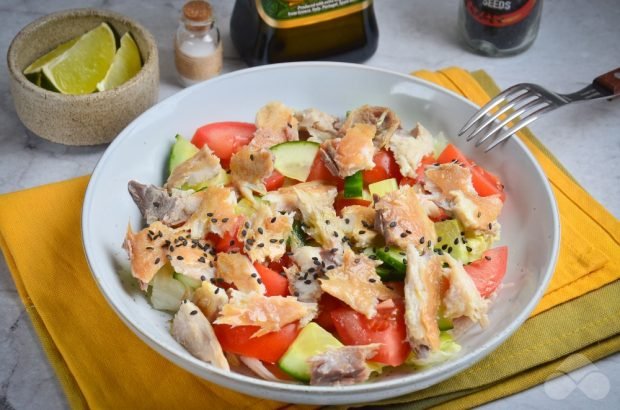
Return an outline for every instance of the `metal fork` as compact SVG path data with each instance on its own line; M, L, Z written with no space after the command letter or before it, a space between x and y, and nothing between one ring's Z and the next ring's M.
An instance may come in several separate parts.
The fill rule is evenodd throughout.
M594 79L592 83L581 90L570 94L561 94L550 91L536 84L524 83L515 85L503 91L481 108L463 127L459 132L459 136L466 134L469 130L473 129L467 138L467 142L479 137L475 146L479 146L488 140L492 142L484 151L489 151L521 129L536 120L543 114L570 103L581 101L587 101L602 98L612 98L620 95L620 67ZM515 119L519 119L509 128L503 128ZM507 117L500 121L500 117L505 113ZM494 113L489 114L494 108L499 108ZM488 128L491 128L487 132L483 132Z

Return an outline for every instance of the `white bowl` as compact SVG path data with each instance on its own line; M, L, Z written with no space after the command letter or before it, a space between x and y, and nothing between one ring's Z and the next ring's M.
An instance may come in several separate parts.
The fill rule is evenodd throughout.
M337 115L364 104L389 106L398 114L407 128L420 121L434 134L441 131L448 137L456 136L457 131L476 110L476 106L463 98L434 85L410 76L365 66L336 63L289 63L242 70L191 87L154 106L131 123L114 141L106 151L94 171L87 190L82 217L83 240L87 258L94 277L104 296L126 325L151 347L176 364L202 378L247 394L287 402L314 404L341 404L377 400L409 393L433 385L469 367L490 353L516 330L533 310L543 293L554 270L559 247L559 229L558 214L554 198L545 176L531 154L516 137L486 155L460 138L452 141L475 161L499 175L506 187L507 199L500 221L502 225L502 244L509 245L508 269L503 286L490 312L490 325L484 330L474 327L458 339L463 348L458 357L438 366L422 370L403 370L364 384L344 387L321 387L272 382L241 374L222 371L193 357L170 336L169 315L153 310L137 289L134 281L118 272L128 272L127 256L120 246L129 220L135 229L142 227L140 213L127 192L127 183L131 178L145 183L162 184L164 176L164 167L175 133L190 137L198 126L215 121L238 120L252 122L258 109L267 102L277 100L297 109L312 107Z

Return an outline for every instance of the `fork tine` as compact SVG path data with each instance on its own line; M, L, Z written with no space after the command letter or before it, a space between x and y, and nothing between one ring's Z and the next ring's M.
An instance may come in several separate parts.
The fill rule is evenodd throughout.
M513 99L508 102L499 110L492 115L489 115L486 121L480 125L476 127L470 135L466 139L468 142L475 138L480 132L490 124L499 118L503 114L507 111L513 108L517 109L521 107L521 103L532 97L537 96L537 95L530 92L526 92Z
M511 136L537 119L543 114L554 109L559 107L552 105L548 105L542 107L523 118L516 124L511 128L506 130L499 135L483 152L487 152L506 140Z
M535 108L543 108L549 105L547 101L536 98L515 111L492 129L476 142L476 147L480 146L485 141L491 136L495 134L505 126L512 121L526 112Z
M524 90L527 92L527 88L523 88L523 84L517 84L505 90L487 103L473 116L472 116L459 132L458 135L459 136L463 135L467 130L481 118L496 106L509 97Z

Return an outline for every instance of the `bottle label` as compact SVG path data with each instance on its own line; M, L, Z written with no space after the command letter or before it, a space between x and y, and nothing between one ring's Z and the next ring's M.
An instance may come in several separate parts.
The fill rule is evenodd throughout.
M485 26L502 27L513 25L520 22L530 14L538 0L465 0L466 10L474 19Z
M275 28L291 28L314 24L341 17L360 11L368 7L372 2L372 0L255 0L258 13L264 22Z

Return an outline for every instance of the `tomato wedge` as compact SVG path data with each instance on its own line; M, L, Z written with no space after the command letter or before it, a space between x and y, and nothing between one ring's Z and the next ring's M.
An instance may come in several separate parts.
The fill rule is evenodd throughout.
M306 180L307 181L321 180L329 184L338 186L339 190L343 188L344 182L343 178L338 177L333 175L326 166L323 160L322 156L319 151L315 158L308 177Z
M505 276L507 265L508 250L507 246L503 246L491 249L484 252L481 258L464 267L467 272L474 282L481 296L487 297L495 291Z
M213 328L218 339L224 351L256 358L266 362L275 363L284 354L299 332L296 321L283 327L279 331L269 333L259 337L251 337L259 328L255 326L240 326L234 327L222 324L214 324Z
M288 282L287 278L281 275L277 272L255 261L254 266L261 278L265 286L267 296L285 296L289 295L288 286Z
M345 198L341 191L335 199L334 207L338 216L342 209L347 206L354 205L369 206L371 203L371 201L358 198Z
M226 232L221 236L213 233L209 233L206 238L209 242L213 243L217 252L242 251L243 249L243 243L238 240L237 237L238 231L244 219L238 216L236 222L233 229Z
M395 300L392 306L378 309L378 313L373 319L369 319L347 306L333 310L331 316L340 340L347 345L363 345L371 343L380 343L381 347L375 356L369 360L394 366L402 364L406 359L411 349L407 339L406 329L404 319L404 306L401 300Z
M475 191L481 196L488 196L496 194L500 195L501 200L505 202L505 196L504 187L498 177L471 161L457 148L452 144L448 144L444 150L439 156L437 162L442 163L447 163L455 160L462 164L471 170L472 174L472 181Z
M391 151L384 150L380 150L374 155L373 160L375 167L371 170L367 170L363 171L363 180L365 185L377 182L385 179L394 178L398 181L402 178L399 167Z
M254 124L242 122L215 122L203 126L197 129L192 139L192 143L200 149L206 144L221 161L223 166L227 168L231 157L235 153L245 145L249 144L253 137L256 128Z
M318 314L314 321L318 324L324 329L328 331L332 332L336 330L331 314L335 309L344 308L348 305L336 298L326 293L323 293L320 298L318 304Z
M265 185L267 191L271 191L279 189L284 184L285 178L283 175L278 172L279 171L274 170L271 175L264 179L263 181Z

